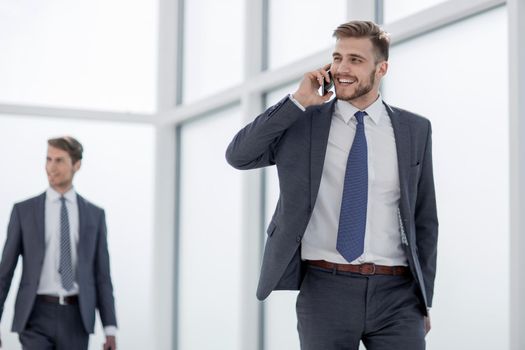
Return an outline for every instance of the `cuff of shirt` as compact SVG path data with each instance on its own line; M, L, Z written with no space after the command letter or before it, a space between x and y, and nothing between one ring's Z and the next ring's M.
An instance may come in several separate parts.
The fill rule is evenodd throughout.
M117 327L115 326L108 326L104 327L104 332L106 336L116 336L117 331Z
M304 107L294 98L292 94L289 94L289 97L292 102L299 108L304 112L306 110L305 107Z

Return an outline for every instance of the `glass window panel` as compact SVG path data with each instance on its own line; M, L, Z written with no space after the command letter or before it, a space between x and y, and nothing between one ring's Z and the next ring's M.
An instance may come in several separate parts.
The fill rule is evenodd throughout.
M346 0L331 0L328 7L326 2L314 0L291 0L285 1L269 0L269 51L268 64L270 69L282 66L334 45L334 40L332 36L333 31L337 26L346 21ZM332 60L327 55L327 64Z
M507 19L505 6L392 47L390 66L383 92L386 101L424 115L432 121L433 130L434 169L440 225L439 251L434 306L432 314L434 324L448 325L434 328L427 338L429 349L445 349L452 344L459 349L507 349L509 345L508 335L509 321L509 275L501 271L509 271L509 133ZM450 315L466 315L451 322ZM479 334L492 334L481 338Z
M70 120L51 118L1 115L0 120L0 149L9 151L2 152L4 170L0 184L0 247L4 246L7 223L14 203L41 193L49 186L44 169L48 138L66 134L75 136L84 145L84 156L81 169L75 176L74 184L78 193L105 209L108 228L108 241L119 331L117 337L120 349L148 349L155 336L154 293L153 257L154 239L153 229L154 185L154 127L141 124L127 124L112 122ZM22 262L20 260L3 313L1 335L3 349L20 349L17 334L10 331ZM97 316L95 332L90 341L90 350L99 350L104 339L101 325Z
M383 0L384 8L384 22L387 23L395 21L407 16L411 15L415 13L429 8L440 3L447 1L448 0Z
M157 2L145 0L131 1L120 0L70 1L51 0L43 2L35 1L0 2L0 93L0 103L47 105L64 107L141 112L151 112L155 110L156 82Z
M232 136L241 128L241 116L238 108L230 108L183 125L181 130L180 193L180 215L178 283L179 297L178 302L179 318L178 349L223 349L240 350L241 312L241 239L241 173L228 165L225 159L225 151Z
M241 82L244 70L243 64L244 42L244 0L226 0L222 1L206 0L188 0L184 2L185 10L184 48L183 53L184 60L183 81L183 102L188 103L200 99Z

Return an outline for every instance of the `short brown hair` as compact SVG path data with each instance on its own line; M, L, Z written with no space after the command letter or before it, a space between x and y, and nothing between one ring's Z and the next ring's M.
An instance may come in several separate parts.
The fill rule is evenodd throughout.
M370 21L352 21L340 25L334 30L333 37L339 39L352 37L359 38L369 38L371 41L376 51L376 61L383 60L387 61L389 56L390 35L374 22Z
M74 138L70 136L64 136L62 137L52 138L48 140L48 145L62 150L67 152L71 158L73 164L82 159L83 147L79 141Z

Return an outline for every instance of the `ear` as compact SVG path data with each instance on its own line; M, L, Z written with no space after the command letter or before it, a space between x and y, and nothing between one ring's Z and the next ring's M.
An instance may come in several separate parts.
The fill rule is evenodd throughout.
M81 165L81 160L78 160L77 162L73 164L74 171L76 172L80 169Z
M388 70L388 63L387 61L383 61L379 63L379 69L378 67L377 72L381 77L385 76Z

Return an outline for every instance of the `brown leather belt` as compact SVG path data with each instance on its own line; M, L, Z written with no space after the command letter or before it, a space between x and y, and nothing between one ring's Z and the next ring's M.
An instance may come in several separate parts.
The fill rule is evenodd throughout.
M55 304L66 305L74 305L78 304L78 296L74 295L75 296L66 296L62 298L58 297L59 296L43 295L37 295L37 300L42 302Z
M322 260L307 260L307 263L310 265L336 271L357 273L363 275L391 275L393 276L408 275L409 271L408 267L404 266L390 266L378 265L371 263L367 263L358 265L348 264L341 264L333 263Z

